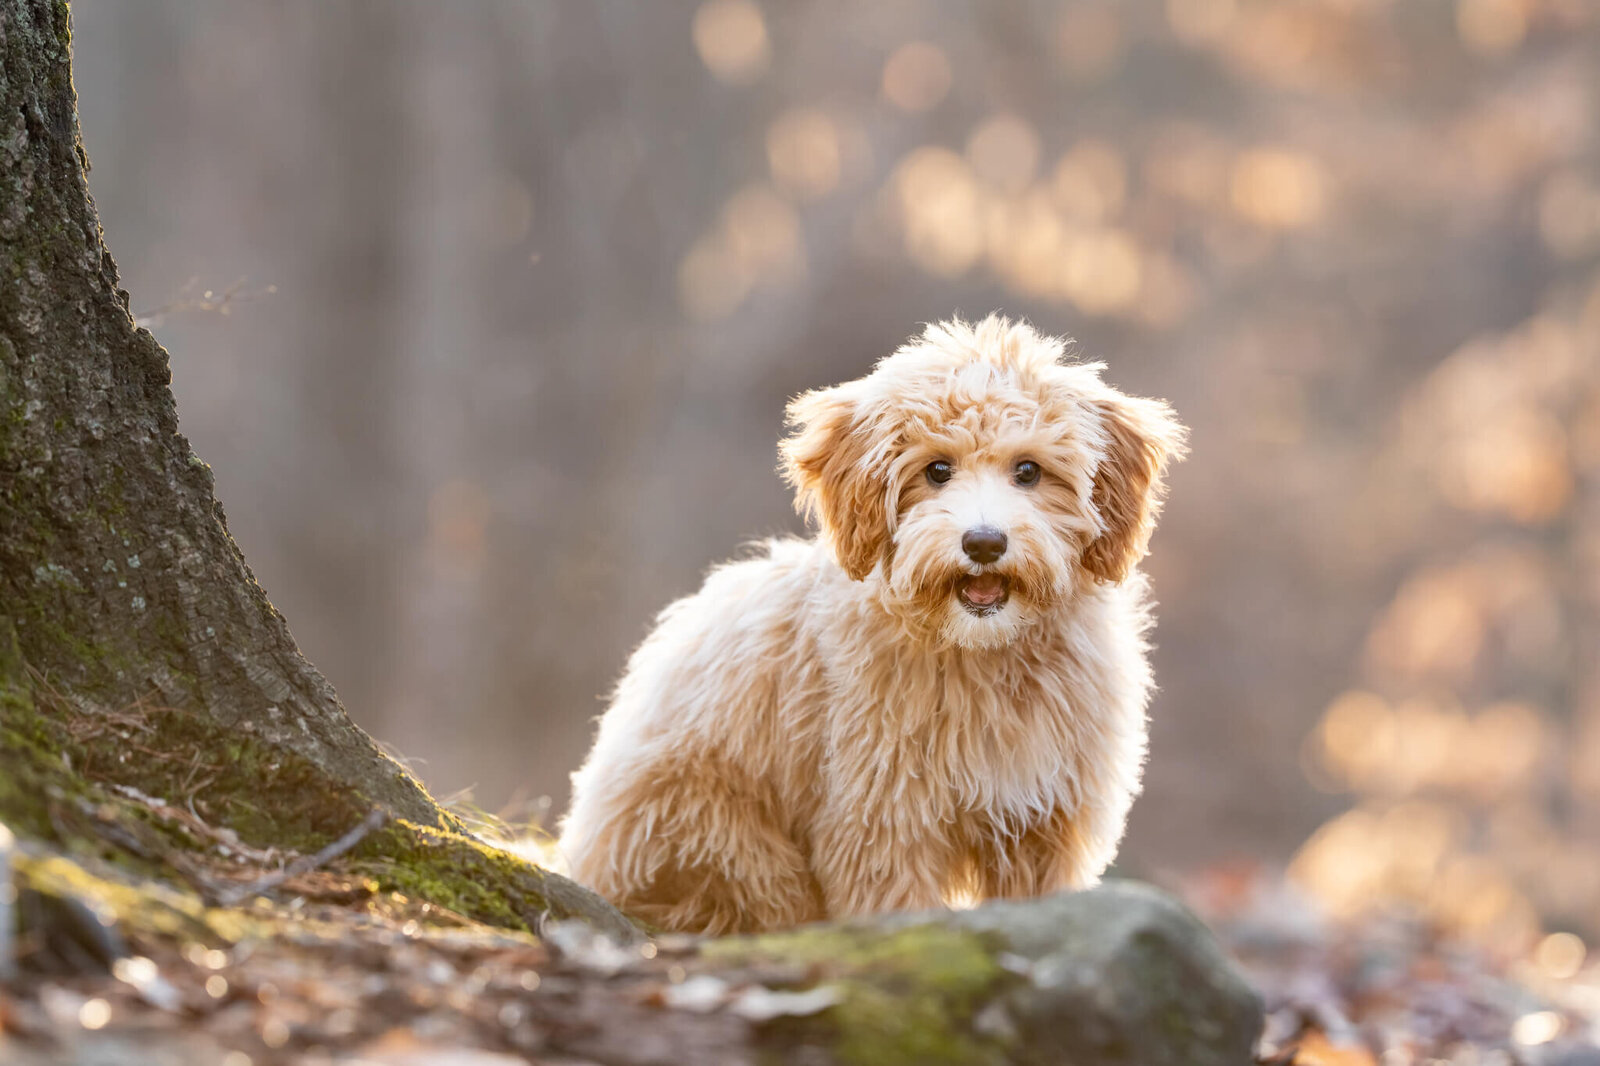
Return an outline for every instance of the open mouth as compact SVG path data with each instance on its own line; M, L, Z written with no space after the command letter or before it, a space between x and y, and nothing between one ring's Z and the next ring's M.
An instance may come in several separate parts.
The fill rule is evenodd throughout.
M957 586L957 596L966 610L980 616L991 614L1003 608L1008 598L1010 585L1009 581L1001 575L989 573L963 578Z

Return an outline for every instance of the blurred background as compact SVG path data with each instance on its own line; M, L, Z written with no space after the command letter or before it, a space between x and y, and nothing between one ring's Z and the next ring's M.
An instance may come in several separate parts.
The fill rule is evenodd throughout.
M784 401L796 391L856 376L929 319L1001 309L1075 338L1124 390L1169 398L1194 431L1148 565L1161 601L1151 763L1120 865L1138 874L1283 868L1340 914L1396 898L1492 944L1600 924L1600 8L1584 0L884 0L420 3L293 0L75 0L76 73L93 193L136 311L170 350L184 432L214 469L231 527L260 579L361 724L412 760L431 788L519 818L559 813L606 691L655 612L751 537L801 529L773 467Z

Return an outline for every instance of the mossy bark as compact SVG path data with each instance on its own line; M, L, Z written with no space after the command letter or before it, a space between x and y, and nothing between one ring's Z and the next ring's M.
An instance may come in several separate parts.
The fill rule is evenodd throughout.
M456 902L504 890L525 902L499 905L502 919L521 925L520 912L586 913L622 929L621 917L591 894L507 855L482 851L407 771L352 722L329 683L302 655L229 533L210 470L179 432L167 354L148 331L134 324L89 193L71 76L69 11L63 0L0 0L0 715L1 820L41 833L52 824L39 805L69 791L83 764L41 762L41 751L71 739L61 716L109 714L130 706L184 710L181 736L158 731L151 743L206 748L218 772L202 789L217 797L216 817L261 844L284 844L309 810L335 813L314 826L314 837L340 832L336 816L378 804L396 817L383 834L394 854L378 857L398 884L429 885ZM159 780L172 747L112 767L120 785L154 791L128 774L142 768ZM463 879L452 887L430 869Z

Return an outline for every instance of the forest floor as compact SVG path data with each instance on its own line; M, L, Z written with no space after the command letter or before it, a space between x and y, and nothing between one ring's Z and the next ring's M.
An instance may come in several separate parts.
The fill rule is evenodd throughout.
M181 889L142 884L113 868L23 845L12 858L33 888L16 899L30 932L17 947L24 969L0 987L0 1059L25 1066L66 1061L195 1064L360 1063L387 1066L483 1066L524 1061L640 1065L682 1062L687 1047L697 1063L741 1062L753 1040L772 1040L774 1019L815 1014L835 1003L824 963L777 962L699 974L700 947L689 937L660 937L635 947L618 947L573 924L550 926L541 937L505 932L377 888L338 859L288 880L241 906L220 911ZM1261 991L1269 1009L1258 1061L1303 1066L1390 1066L1444 1063L1496 1066L1596 1066L1600 1059L1600 960L1584 960L1581 942L1525 960L1492 958L1397 914L1343 926L1321 918L1277 878L1254 871L1200 876L1181 885ZM218 858L213 877L246 886L281 869L284 859L236 853ZM138 920L111 924L100 909L107 898L138 902Z
M1600 958L1586 958L1583 942L1565 933L1546 939L1527 956L1501 956L1442 932L1403 909L1380 910L1355 921L1332 921L1278 875L1258 869L1209 871L1174 886L1205 918L1263 996L1268 1015L1259 1053L1261 1062L1305 1066L1600 1066Z
M515 933L384 886L358 848L384 832L384 817L370 813L308 854L246 841L227 825L216 770L187 747L147 749L157 724L173 725L175 712L130 709L113 718L125 732L70 733L84 722L60 709L56 718L14 717L7 773L45 796L33 809L32 840L0 846L0 933L19 925L23 936L9 948L0 935L0 1062L153 1063L173 1066L344 1063L386 1066L480 1066L517 1061L618 1066L716 1066L750 1061L753 1047L781 1051L781 1061L836 1061L823 1036L830 1008L843 1003L841 959L765 956L713 940L665 935L620 947L579 924L540 920ZM1600 962L1575 935L1556 934L1520 956L1478 951L1398 912L1341 924L1322 917L1276 873L1260 868L1219 868L1167 884L1204 917L1262 994L1268 1014L1258 1060L1303 1066L1600 1066ZM160 766L176 764L165 800L129 783L120 752L133 748ZM844 1004L895 1049L922 1024L888 1009ZM481 831L512 850L537 852L537 838L480 817ZM45 758L51 728L77 744ZM817 1040L814 1060L793 1054Z

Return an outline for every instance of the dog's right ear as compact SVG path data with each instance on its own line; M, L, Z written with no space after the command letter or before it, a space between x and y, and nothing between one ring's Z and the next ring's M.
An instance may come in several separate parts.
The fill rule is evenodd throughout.
M815 517L840 566L856 581L865 578L878 563L889 538L887 511L887 476L872 469L880 433L863 411L859 382L853 382L800 395L787 407L787 420L792 432L780 445L783 474L795 491L795 508L806 517Z

